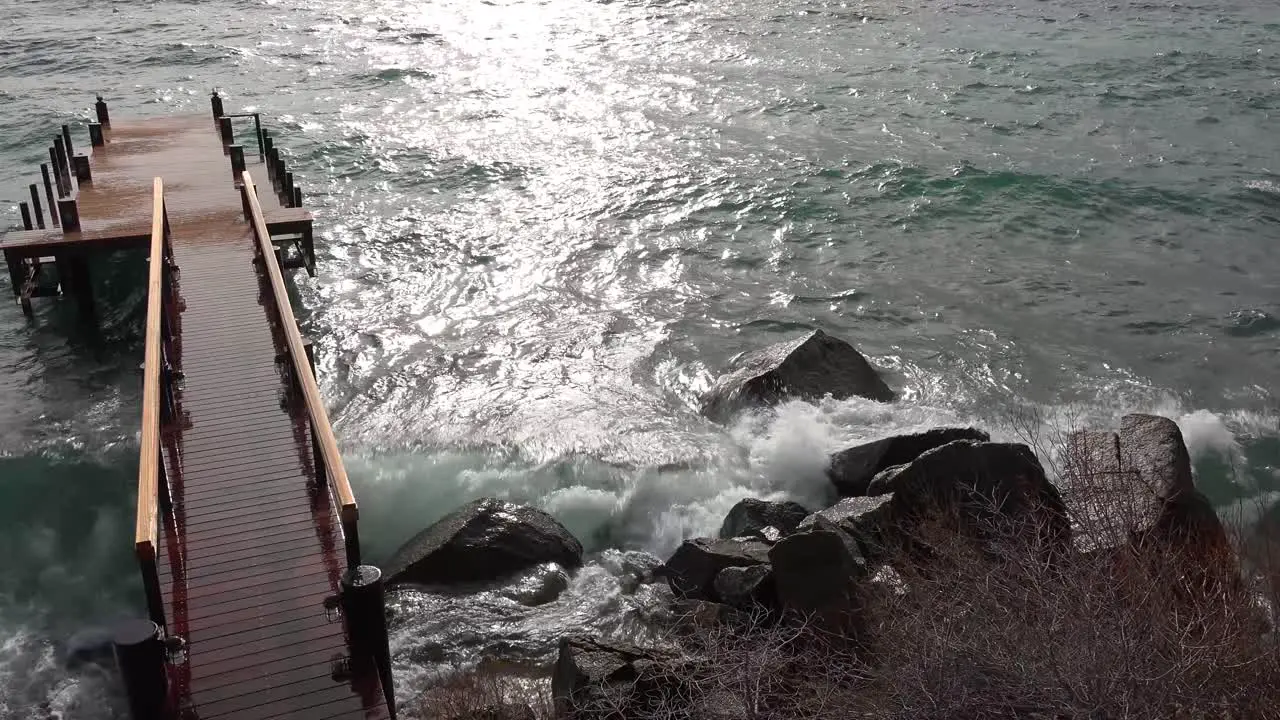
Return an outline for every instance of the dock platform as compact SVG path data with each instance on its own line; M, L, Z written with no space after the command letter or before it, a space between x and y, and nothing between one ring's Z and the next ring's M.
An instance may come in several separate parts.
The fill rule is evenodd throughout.
M136 544L150 618L120 630L115 646L134 716L190 720L290 718L390 718L395 716L380 582L376 568L360 565L357 507L315 379L310 345L300 334L281 273L295 267L314 272L312 220L270 134L255 115L246 145L236 144L232 120L215 94L210 115L112 121L101 99L85 153L74 154L69 133L49 153L59 192L36 228L8 233L0 240L16 296L30 314L32 298L48 294L72 294L90 317L93 303L89 277L101 252L137 247L147 249L148 297ZM41 209L35 184L24 216L33 226Z

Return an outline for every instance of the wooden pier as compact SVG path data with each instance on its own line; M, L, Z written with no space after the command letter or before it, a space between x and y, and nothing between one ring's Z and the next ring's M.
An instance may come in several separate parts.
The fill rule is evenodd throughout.
M113 121L100 98L87 149L77 154L67 127L59 134L23 212L25 228L0 239L16 298L30 316L34 297L72 295L87 319L94 317L91 275L104 252L132 248L149 264L135 551L141 568L149 620L122 624L114 641L134 719L387 718L395 716L379 572L360 563L357 507L315 379L310 346L298 330L282 272L294 267L314 272L312 219L270 133L262 130L258 115L227 116L216 93L210 115ZM235 117L252 143L236 143Z

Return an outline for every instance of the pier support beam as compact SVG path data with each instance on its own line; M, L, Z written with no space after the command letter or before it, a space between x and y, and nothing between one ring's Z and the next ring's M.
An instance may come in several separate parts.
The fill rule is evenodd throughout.
M353 669L370 662L378 673L391 717L396 719L388 638L385 617L385 603L382 573L377 567L369 565L359 565L348 570L342 575L340 600L346 623L352 655Z
M124 684L133 720L161 720L166 717L168 690L168 684L165 667L167 653L161 628L151 620L138 620L124 621L114 629L112 641L115 656Z

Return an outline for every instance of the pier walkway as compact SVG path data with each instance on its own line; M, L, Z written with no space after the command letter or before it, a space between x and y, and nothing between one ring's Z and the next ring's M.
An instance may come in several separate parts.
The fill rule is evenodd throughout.
M151 621L133 628L138 637L117 637L117 650L135 716L198 720L276 718L393 718L380 585L375 568L359 567L357 508L314 377L310 346L299 333L281 272L292 267L314 268L311 220L272 140L254 116L248 159L215 95L214 115L111 122L101 101L89 151L75 156L67 134L61 160L56 143L51 158L59 195L42 229L8 233L1 242L17 297L30 312L31 298L60 293L76 295L87 314L92 312L90 275L102 250L140 248L148 258L148 297L136 546ZM37 187L32 185L33 211L41 213Z

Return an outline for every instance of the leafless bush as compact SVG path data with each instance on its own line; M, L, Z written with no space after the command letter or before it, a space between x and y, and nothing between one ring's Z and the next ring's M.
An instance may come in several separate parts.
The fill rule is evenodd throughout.
M407 715L424 720L453 720L463 718L467 720L507 720L504 716L498 714L498 708L528 706L537 720L550 720L555 717L548 678L529 672L527 668L506 666L498 664L482 664L480 667L439 677L425 688L412 704Z

